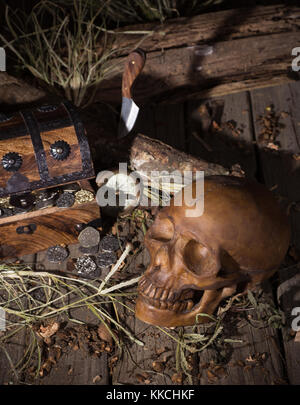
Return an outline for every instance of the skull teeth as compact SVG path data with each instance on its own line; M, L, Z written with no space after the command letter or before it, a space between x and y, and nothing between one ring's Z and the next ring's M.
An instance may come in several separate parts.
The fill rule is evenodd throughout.
M178 312L191 311L194 305L192 298L194 294L193 290L186 290L179 294L176 291L168 289L164 289L160 287L156 287L150 280L143 276L139 283L139 291L143 298L147 300L151 305L155 307L163 310L167 309L171 311Z

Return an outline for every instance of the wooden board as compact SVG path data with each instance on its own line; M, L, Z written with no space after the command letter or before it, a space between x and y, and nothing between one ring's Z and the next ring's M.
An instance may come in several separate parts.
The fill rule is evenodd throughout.
M254 91L251 94L251 98L256 139L258 140L261 128L256 118L260 115L264 115L266 107L273 105L277 114L284 113L280 121L284 126L281 130L278 138L281 145L278 151L266 148L258 142L259 152L264 179L267 186L275 188L273 191L283 197L287 205L300 200L300 161L295 159L293 155L300 153L300 117L299 113L300 95L300 85L299 82L288 86L283 86ZM278 300L287 318L286 327L283 333L284 348L285 352L288 378L291 384L300 384L300 343L295 341L291 328L291 323L293 319L291 312L293 308L300 306L300 298L298 292L300 288L299 269L295 267L288 269L283 268L280 272L280 279L281 283L278 290ZM300 248L300 213L291 207L289 211L289 216L292 228L292 242L296 247Z
M253 145L252 116L247 92L240 93L226 96L222 98L207 100L199 100L188 103L187 129L188 133L187 138L188 152L199 158L228 167L239 164L247 176L254 178L257 170L255 152Z
M152 102L159 102L168 104L179 102L188 99L216 97L251 89L286 83L297 79L297 74L291 70L291 50L297 43L300 32L285 32L287 33L264 35L256 37L242 38L231 41L211 42L212 47L200 51L195 47L182 47L152 52L148 56L144 69L137 81L133 93L133 98L139 106ZM121 74L125 64L125 58L121 57L114 61L118 65L119 73L114 73L111 78L103 81L97 90L95 100L107 103L120 104Z
M38 383L42 385L94 385L92 384L104 385L109 384L108 358L106 353L102 353L99 357L94 357L87 355L89 354L82 350L75 351L71 349L65 354L64 354L55 367L54 366L49 375L39 380ZM46 257L46 251L37 254L36 263L37 261L37 268L43 268L47 270L57 270L66 271L67 261L65 261L59 265L49 262ZM97 318L87 309L70 310L70 317L80 320L88 324L98 324ZM68 258L75 258L82 255L79 251L79 244L68 246L70 254ZM100 378L94 383L93 381L98 375Z
M140 35L134 35L132 27L122 27L117 31L119 34L113 36L114 40L113 47L118 53L118 55L125 53L127 49L136 47L137 42L141 41L140 46L147 52L152 52L157 50L211 43L218 40L235 40L239 38L285 32L298 29L299 27L300 7L284 5L278 4L269 6L257 7L241 7L237 9L206 13L188 18L184 17L168 20L161 24L156 22L144 24L137 24L133 27L135 32L141 31L148 34Z

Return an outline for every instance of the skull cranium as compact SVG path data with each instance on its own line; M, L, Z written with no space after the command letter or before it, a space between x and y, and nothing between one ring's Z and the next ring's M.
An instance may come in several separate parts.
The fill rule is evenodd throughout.
M196 315L201 313L212 314L223 298L230 296L237 290L245 291L273 275L284 258L289 245L290 231L286 216L281 211L275 198L263 185L240 178L223 176L212 176L205 179L204 188L204 213L197 218L186 216L186 210L193 209L183 197L183 206L176 206L173 199L168 207L164 207L159 213L146 235L145 242L151 257L150 264L139 283L139 294L136 305L136 316L143 321L156 325L169 327L189 325L204 321L208 318ZM184 197L189 187L193 190L198 184L194 182L189 186L185 187L182 192Z

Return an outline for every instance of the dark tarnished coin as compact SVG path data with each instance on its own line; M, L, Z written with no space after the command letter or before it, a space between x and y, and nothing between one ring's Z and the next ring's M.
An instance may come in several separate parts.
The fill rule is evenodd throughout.
M27 209L21 208L17 208L15 207L11 210L13 211L13 215L16 215L28 212L30 211L31 207Z
M58 197L58 191L57 189L53 189L51 190L41 190L35 193L36 199L38 201L42 201L53 200L57 195Z
M95 245L97 246L93 246L88 248L81 246L80 245L79 250L82 254L89 255L96 255L98 253L99 249L99 245Z
M71 183L73 184L68 184L63 186L62 189L65 192L74 193L80 190L81 188L79 184L77 183Z
M53 199L43 200L37 200L36 204L35 206L36 210L44 209L46 208L53 207L55 203L54 198Z
M59 196L56 202L56 206L60 207L61 208L68 208L74 205L75 199L74 195L68 192L65 192Z
M1 207L0 210L0 218L1 218L13 215L13 210L8 208Z
M47 251L47 259L51 262L55 263L59 263L67 259L69 255L69 253L67 249L59 245L55 245L57 246L50 247Z
M100 242L100 250L104 252L112 252L117 251L120 247L118 239L115 236L111 235L106 235Z
M9 203L14 207L22 209L27 211L28 210L32 208L35 202L35 198L33 194L31 193L25 193L21 195L14 195L10 197Z
M117 262L117 255L113 252L103 252L99 254L96 259L98 267L103 269L109 267Z
M82 230L78 236L78 240L81 246L85 248L88 248L99 245L100 239L100 233L94 228L89 226Z
M84 277L90 278L91 277L98 277L100 274L100 270L98 269L96 264L92 257L88 256L82 256L77 259L75 266L76 269L78 274Z

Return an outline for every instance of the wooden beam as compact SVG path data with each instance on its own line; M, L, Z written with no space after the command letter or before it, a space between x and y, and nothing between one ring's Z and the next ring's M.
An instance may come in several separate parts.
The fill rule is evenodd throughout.
M208 46L200 48L196 46L188 46L158 51L150 52L143 72L137 81L134 91L134 99L140 105L156 102L173 103L192 98L221 96L231 93L280 84L292 81L298 78L297 73L291 70L292 55L291 50L299 43L299 31L292 31L279 34L259 35L246 38L240 38L235 40L215 41ZM102 82L97 91L96 100L113 104L120 104L121 98L121 81L122 71L125 61L124 57L114 59L119 70L110 79Z
M124 27L116 31L117 35L113 35L114 38L113 49L117 51L119 56L126 54L126 50L129 48L133 49L137 43L141 41L141 47L147 52L152 52L158 50L165 50L169 49L227 40L228 41L249 37L294 31L299 29L300 8L295 6L279 5L270 5L272 6L247 7L216 12L207 13L195 16L191 18L184 17L168 20L163 24L157 23L150 23ZM133 30L135 32L143 32L149 34L132 34Z

